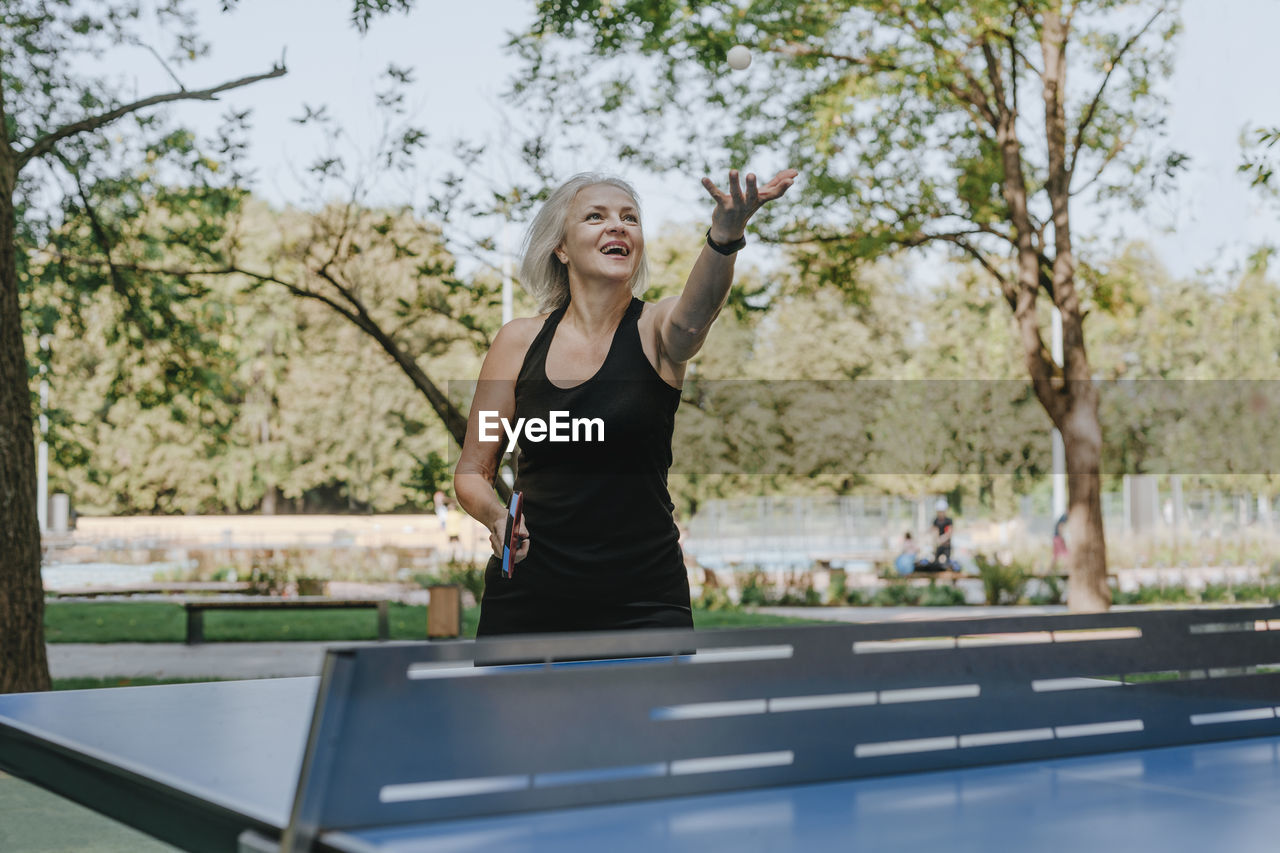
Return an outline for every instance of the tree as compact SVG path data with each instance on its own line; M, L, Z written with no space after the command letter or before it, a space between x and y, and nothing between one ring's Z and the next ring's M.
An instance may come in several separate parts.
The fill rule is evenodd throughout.
M85 514L269 512L278 511L394 511L426 503L434 490L408 485L423 474L423 463L447 455L448 433L395 363L361 329L319 301L297 298L284 288L235 275L208 277L201 303L201 327L222 342L217 359L205 359L206 386L220 389L216 395L178 388L162 405L147 405L148 390L162 370L149 347L139 351L124 340L109 341L64 318L52 334L48 364L53 388L50 479ZM370 311L433 375L471 377L479 370L474 334L430 310L399 317L399 306L429 297L449 305L450 294L444 282L418 275L418 262L378 245L387 214L363 210L353 224L351 238L364 244L361 294ZM291 209L278 211L252 199L241 206L236 229L241 235L240 262L291 280L308 281L296 247L310 239L318 213ZM123 306L108 293L85 296L81 310L86 328L107 329L123 324ZM406 214L395 214L390 235L438 258L437 234ZM26 307L29 317L65 298L58 287L31 294ZM499 311L470 308L486 328L497 327ZM458 314L469 307L457 298Z
M155 239L180 241L210 225L214 213L235 197L210 180L211 162L199 154L190 135L168 131L157 118L157 107L180 100L216 100L222 93L285 74L284 66L205 88L189 88L176 79L171 90L128 100L105 79L77 72L80 59L123 45L143 47L143 4L135 2L96 7L15 0L0 9L0 652L6 663L0 670L0 692L47 689L49 681L43 637L43 613L30 377L21 318L22 294L47 282L31 276L31 252L45 242L64 214L83 210L87 231L71 236L109 250L113 235L95 225L98 202L122 211L135 197L140 182L130 176L148 167L156 171L151 180L161 185L160 169L170 176L196 173L195 185L171 192L166 200L174 213L172 228ZM112 269L81 284L112 288L130 308L130 328L124 333L141 338L166 335L173 304L194 295L175 291L167 280L134 276ZM183 2L160 3L153 11L159 22L174 38L171 60L174 68L204 52ZM125 119L136 122L136 134L123 144L112 137ZM179 357L169 364L177 374L185 367Z
M380 132L371 155L352 155L335 142L347 136L322 107L306 106L298 123L318 126L331 147L308 167L313 211L280 217L279 239L268 249L244 245L256 229L238 222L248 209L241 204L220 236L206 235L198 258L145 256L136 246L116 245L134 256L126 259L89 251L72 258L78 265L169 277L191 288L213 278L230 276L251 282L253 287L279 287L300 299L324 305L373 340L411 382L460 448L467 422L459 407L419 359L463 336L483 352L497 326L494 310L500 298L489 281L463 281L442 234L442 225L478 261L493 248L490 241L469 241L455 219L494 215L494 209L462 197L459 173L445 173L427 208L433 222L415 216L409 208L372 208L370 198L380 178L401 176L409 186L418 183L415 158L427 147L428 133L406 116L404 89L412 82L412 70L389 66L376 97ZM516 187L493 193L494 204L504 209L536 195ZM461 144L458 152L464 170L475 165L483 150ZM505 501L511 488L500 478L494 484Z
M1175 175L1185 159L1178 153L1158 154L1162 101L1153 88L1172 57L1169 46L1179 24L1173 0L823 0L668 2L582 0L573 3L539 2L535 23L514 45L527 62L513 93L597 131L625 158L654 167L707 170L712 156L739 164L778 151L805 176L801 193L756 230L790 249L792 263L825 265L827 285L846 286L857 263L889 253L936 247L971 258L995 280L1015 323L1022 363L1040 404L1065 439L1072 539L1071 599L1074 609L1099 610L1109 606L1100 498L1101 426L1084 331L1086 304L1075 274L1079 263L1071 215L1084 192L1098 200L1138 202ZM1057 367L1044 338L1049 316L1039 297L1046 296L1063 318L1063 366ZM757 57L756 69L737 77L725 71L725 51L736 42L749 46ZM583 53L620 62L584 60Z

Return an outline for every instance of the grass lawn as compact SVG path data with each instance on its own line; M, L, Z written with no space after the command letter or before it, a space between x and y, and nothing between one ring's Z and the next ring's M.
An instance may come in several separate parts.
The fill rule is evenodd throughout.
M64 643L115 643L148 642L180 643L185 641L185 615L181 605L148 601L144 602L46 602L45 619L46 641ZM305 610L292 612L280 611L209 611L204 616L205 641L344 641L376 639L376 614L371 610ZM808 624L816 620L802 620L738 611L694 611L694 622L697 629L758 627L788 624ZM399 640L426 639L426 607L390 603L388 610L391 638ZM474 637L479 613L478 607L464 610L463 631L466 637Z

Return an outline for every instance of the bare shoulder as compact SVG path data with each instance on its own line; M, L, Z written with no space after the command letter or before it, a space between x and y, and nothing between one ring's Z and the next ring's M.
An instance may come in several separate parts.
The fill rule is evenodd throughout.
M550 313L550 312L531 317L514 319L502 327L491 343L482 372L488 378L513 378L518 372L528 350Z
M502 327L494 341L495 346L499 345L500 340L505 347L515 347L521 349L521 354L527 350L551 313L548 312L531 317L513 319Z

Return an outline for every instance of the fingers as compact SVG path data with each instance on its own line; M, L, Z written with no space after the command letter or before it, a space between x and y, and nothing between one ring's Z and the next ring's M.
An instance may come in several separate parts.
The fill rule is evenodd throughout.
M794 182L799 173L794 169L788 169L780 172L760 191L760 201L768 201L781 197Z
M745 177L745 191L739 180L739 170L729 170L729 193L722 192L709 177L703 177L701 183L714 200L721 206L726 208L744 206L750 209L758 208L762 203L781 197L800 174L796 169L786 169L779 172L765 186L758 186L757 176L753 173L747 173Z
M720 204L723 204L726 197L722 191L708 178L704 177L701 183L715 201Z

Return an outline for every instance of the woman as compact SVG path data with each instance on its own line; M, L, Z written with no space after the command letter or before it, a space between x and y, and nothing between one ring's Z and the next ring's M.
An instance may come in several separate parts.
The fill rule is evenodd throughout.
M577 175L553 192L529 228L520 279L545 313L509 323L497 334L484 361L455 478L455 491L462 508L489 528L495 557L488 564L478 634L692 626L688 587L667 485L674 417L687 362L698 352L732 285L734 259L750 217L766 202L782 196L798 174L786 169L761 187L749 173L744 190L733 170L727 194L705 177L702 183L716 203L706 241L681 294L650 305L633 297L644 290L647 274L639 206L631 186L614 177ZM521 456L515 489L524 493L524 515L514 571L504 578L500 560L508 513L491 486L510 433L531 424L519 440ZM585 425L561 442L546 434L557 413Z

